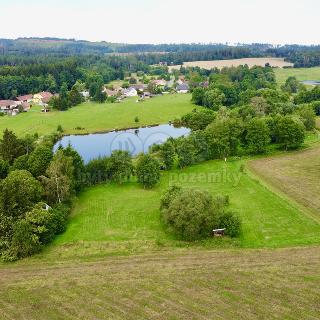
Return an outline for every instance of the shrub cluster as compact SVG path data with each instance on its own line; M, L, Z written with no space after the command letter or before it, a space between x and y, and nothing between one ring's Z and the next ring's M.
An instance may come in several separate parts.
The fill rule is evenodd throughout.
M241 228L241 221L235 213L226 210L229 201L227 197L219 197L213 198L210 193L201 190L193 189L183 189L174 185L165 192L161 199L160 207L162 220L169 229L180 239L188 241L193 241L207 238L211 236L213 229L221 228L225 228L225 234L234 237L240 236Z

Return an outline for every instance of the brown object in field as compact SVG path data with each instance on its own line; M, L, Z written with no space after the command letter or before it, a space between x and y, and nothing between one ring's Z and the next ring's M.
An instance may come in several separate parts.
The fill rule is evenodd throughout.
M213 232L213 236L216 237L220 237L224 236L225 232L225 229L215 229L211 232Z

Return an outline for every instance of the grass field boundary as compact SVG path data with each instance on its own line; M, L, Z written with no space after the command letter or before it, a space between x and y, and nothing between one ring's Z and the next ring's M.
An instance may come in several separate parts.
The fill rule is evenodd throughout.
M307 208L302 204L297 201L285 193L276 186L271 182L264 178L260 176L258 172L251 166L250 165L251 162L255 161L254 158L253 160L249 160L245 162L246 168L246 172L250 178L256 180L263 186L271 192L279 197L294 208L298 210L305 215L313 220L317 223L320 224L320 217L316 215L313 211ZM270 156L271 157L280 157L284 155L282 154L279 154ZM310 147L306 148L306 149L295 152L295 153L299 153L304 151L307 149L312 148Z

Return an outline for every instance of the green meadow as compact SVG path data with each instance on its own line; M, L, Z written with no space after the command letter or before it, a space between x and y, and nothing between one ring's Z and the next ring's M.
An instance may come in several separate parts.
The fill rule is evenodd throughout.
M307 80L320 80L320 67L315 67L311 68L278 68L274 69L277 81L280 85L284 84L288 77L293 76L295 76L298 80L302 81Z
M190 247L213 248L239 247L244 248L273 248L308 245L320 243L320 224L306 215L290 201L272 192L246 172L241 172L240 168L243 161L236 160L228 162L218 161L211 161L182 170L176 170L163 174L160 185L152 190L144 190L134 180L122 185L108 184L100 185L84 191L77 200L71 216L67 231L56 239L54 243L34 259L46 260L83 258L87 259L104 256L143 253L161 250ZM166 232L160 220L159 202L162 194L172 183L186 187L194 187L209 191L214 195L230 195L230 209L238 212L243 222L243 228L241 238L236 240L226 239L211 239L193 244L180 241L173 236L170 232Z
M13 131L20 136L27 134L37 133L40 135L45 135L56 131L58 126L61 125L65 134L82 134L106 131L148 125L167 123L175 118L179 117L195 108L191 101L191 94L179 95L165 95L160 97L156 97L142 102L137 103L137 98L129 98L120 103L108 103L100 104L92 102L87 102L63 112L55 111L47 113L41 113L41 108L36 106L32 108L29 112L18 115L14 117L0 117L0 132L7 128ZM139 117L139 123L135 123L135 117Z

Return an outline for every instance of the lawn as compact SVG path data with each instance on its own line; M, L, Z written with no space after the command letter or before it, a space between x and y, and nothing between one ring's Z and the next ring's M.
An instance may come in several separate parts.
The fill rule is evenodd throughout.
M47 248L45 252L31 259L49 260L74 258L81 259L87 259L95 256L118 255L151 252L155 250L168 250L172 248L194 246L201 248L233 247L254 248L297 246L311 244L320 244L320 224L306 215L291 203L272 192L248 175L240 172L241 161L230 162L226 164L221 161L212 161L191 167L182 171L178 170L163 174L161 184L153 190L143 190L134 180L121 186L112 184L102 185L91 188L81 194L74 208L67 231L56 239L54 243ZM243 232L239 240L219 239L212 239L190 245L178 240L171 234L166 232L160 222L159 204L161 195L168 186L174 184L185 186L192 186L206 190L214 195L221 194L229 194L231 201L231 209L236 210L243 220Z
M126 128L147 125L167 123L168 121L173 119L191 111L195 107L191 102L191 95L187 94L185 95L165 95L161 97L153 98L144 102L136 103L137 98L131 98L126 100L121 103L109 104L111 103L101 104L88 102L64 112L53 111L45 114L41 113L39 107L32 108L29 112L13 117L0 117L0 133L6 128L14 131L20 136L30 133L38 132L40 136L54 132L59 124L64 128L66 134L81 134L105 131L116 129ZM136 115L139 119L139 123L134 122ZM77 131L77 127L84 128Z
M276 75L277 81L280 85L284 84L288 77L293 76L295 76L298 80L302 81L307 80L320 80L320 67L314 67L312 68L291 68L287 69L287 68L282 69L280 68L274 69Z

